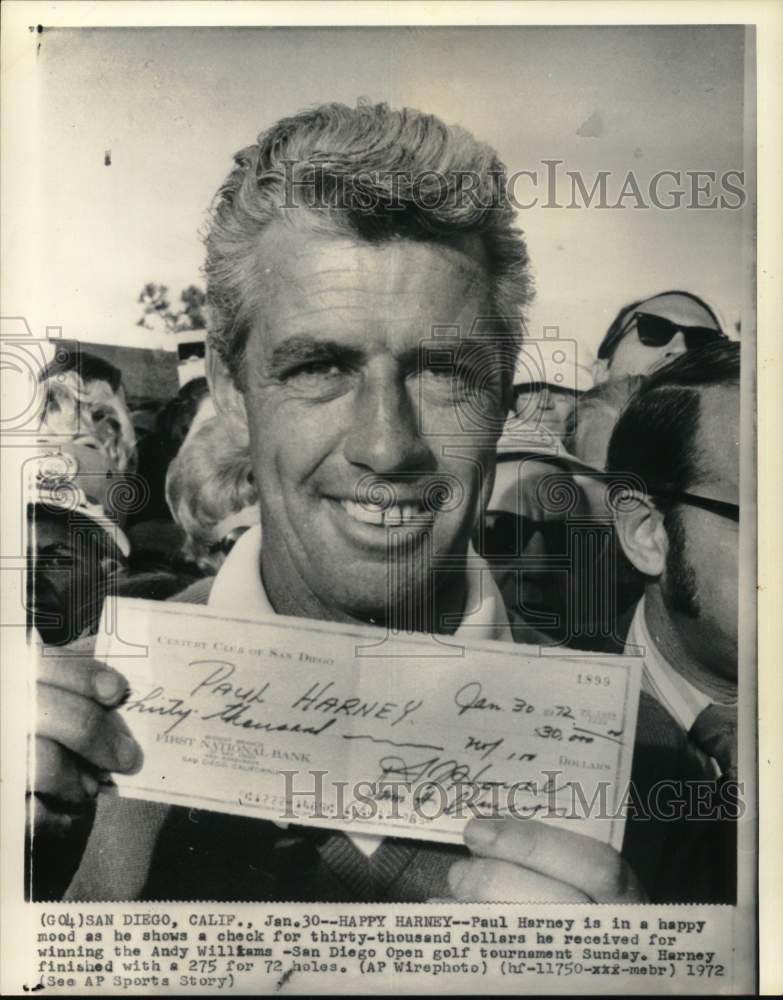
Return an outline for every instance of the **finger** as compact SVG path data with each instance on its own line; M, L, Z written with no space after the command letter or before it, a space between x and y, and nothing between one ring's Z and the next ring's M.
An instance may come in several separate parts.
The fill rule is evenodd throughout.
M456 900L461 902L526 903L585 903L590 901L588 896L566 883L512 863L487 859L471 859L457 861L449 871L448 880L450 889Z
M115 713L102 707L91 700L69 691L45 685L38 685L38 735L54 741L76 754L98 770L133 773L141 767L142 759L141 749L130 735L126 723Z
M509 862L569 884L596 902L645 902L645 893L629 865L614 848L591 837L558 827L539 820L508 818L501 819L479 818L469 821L464 830L465 844L477 855Z
M60 688L98 701L108 707L113 707L120 703L127 692L128 684L125 678L117 671L94 660L91 655L77 655L67 650L74 650L74 645L54 654L53 647L42 647L38 662L37 683Z
M79 766L78 759L60 744L44 737L37 737L35 743L35 774L32 789L34 793L56 797L66 803L81 803L97 794L99 783L97 773L85 765Z

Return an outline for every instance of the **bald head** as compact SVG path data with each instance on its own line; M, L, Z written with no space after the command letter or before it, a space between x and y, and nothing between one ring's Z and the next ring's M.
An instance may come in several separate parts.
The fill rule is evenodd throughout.
M701 326L719 329L717 322L711 310L701 301L681 292L669 292L658 295L646 300L639 305L638 310L667 318L675 322L688 326Z
M681 291L672 291L659 294L625 307L612 324L600 348L596 376L597 381L639 374L647 374L672 361L693 347L725 337L718 321L711 308L697 296Z

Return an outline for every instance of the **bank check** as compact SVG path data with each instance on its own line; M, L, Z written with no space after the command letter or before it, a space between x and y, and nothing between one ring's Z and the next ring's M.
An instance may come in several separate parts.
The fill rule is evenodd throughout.
M264 818L280 823L313 824L352 832L459 843L464 824L474 815L535 816L585 833L621 848L641 677L639 659L608 655L542 656L536 648L493 641L467 646L428 636L398 636L373 628L352 627L283 617L262 621L233 618L191 605L120 599L98 638L95 656L125 674L131 690L120 711L144 750L144 765L136 775L116 777L120 795Z

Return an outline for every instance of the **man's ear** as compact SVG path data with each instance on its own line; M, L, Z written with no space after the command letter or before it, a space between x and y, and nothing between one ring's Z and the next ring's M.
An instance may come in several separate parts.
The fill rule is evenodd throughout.
M208 342L205 351L205 360L206 374L210 392L214 402L217 413L222 419L230 424L243 440L247 440L248 435L247 426L247 418L242 394L236 386L232 377L221 356Z
M610 359L606 358L597 358L593 361L592 368L593 379L595 386L609 380Z
M625 555L634 567L646 577L659 578L664 572L668 547L668 537L663 522L663 514L646 500L639 497L631 509L619 511L616 518L616 531Z

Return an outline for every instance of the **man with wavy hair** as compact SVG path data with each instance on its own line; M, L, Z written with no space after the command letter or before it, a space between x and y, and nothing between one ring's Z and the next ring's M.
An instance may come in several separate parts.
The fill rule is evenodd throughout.
M239 153L215 200L206 246L210 317L208 370L216 407L238 442L247 442L259 495L263 534L251 528L238 541L212 583L180 599L206 601L215 608L368 624L475 639L512 639L506 611L469 541L493 483L495 446L508 410L515 362L530 285L526 247L505 197L505 171L494 152L464 131L417 112L363 104L353 109L335 103L283 120ZM448 895L461 900L639 901L645 893L628 862L606 844L532 821L477 819L466 826L464 847L283 829L273 823L100 796L94 829L69 898L421 900ZM90 828L92 799L105 771L131 772L142 764L140 750L114 711L126 688L122 676L88 659L44 659L39 686L38 827L72 841ZM404 545L388 529L404 527ZM466 609L480 607L463 627Z

